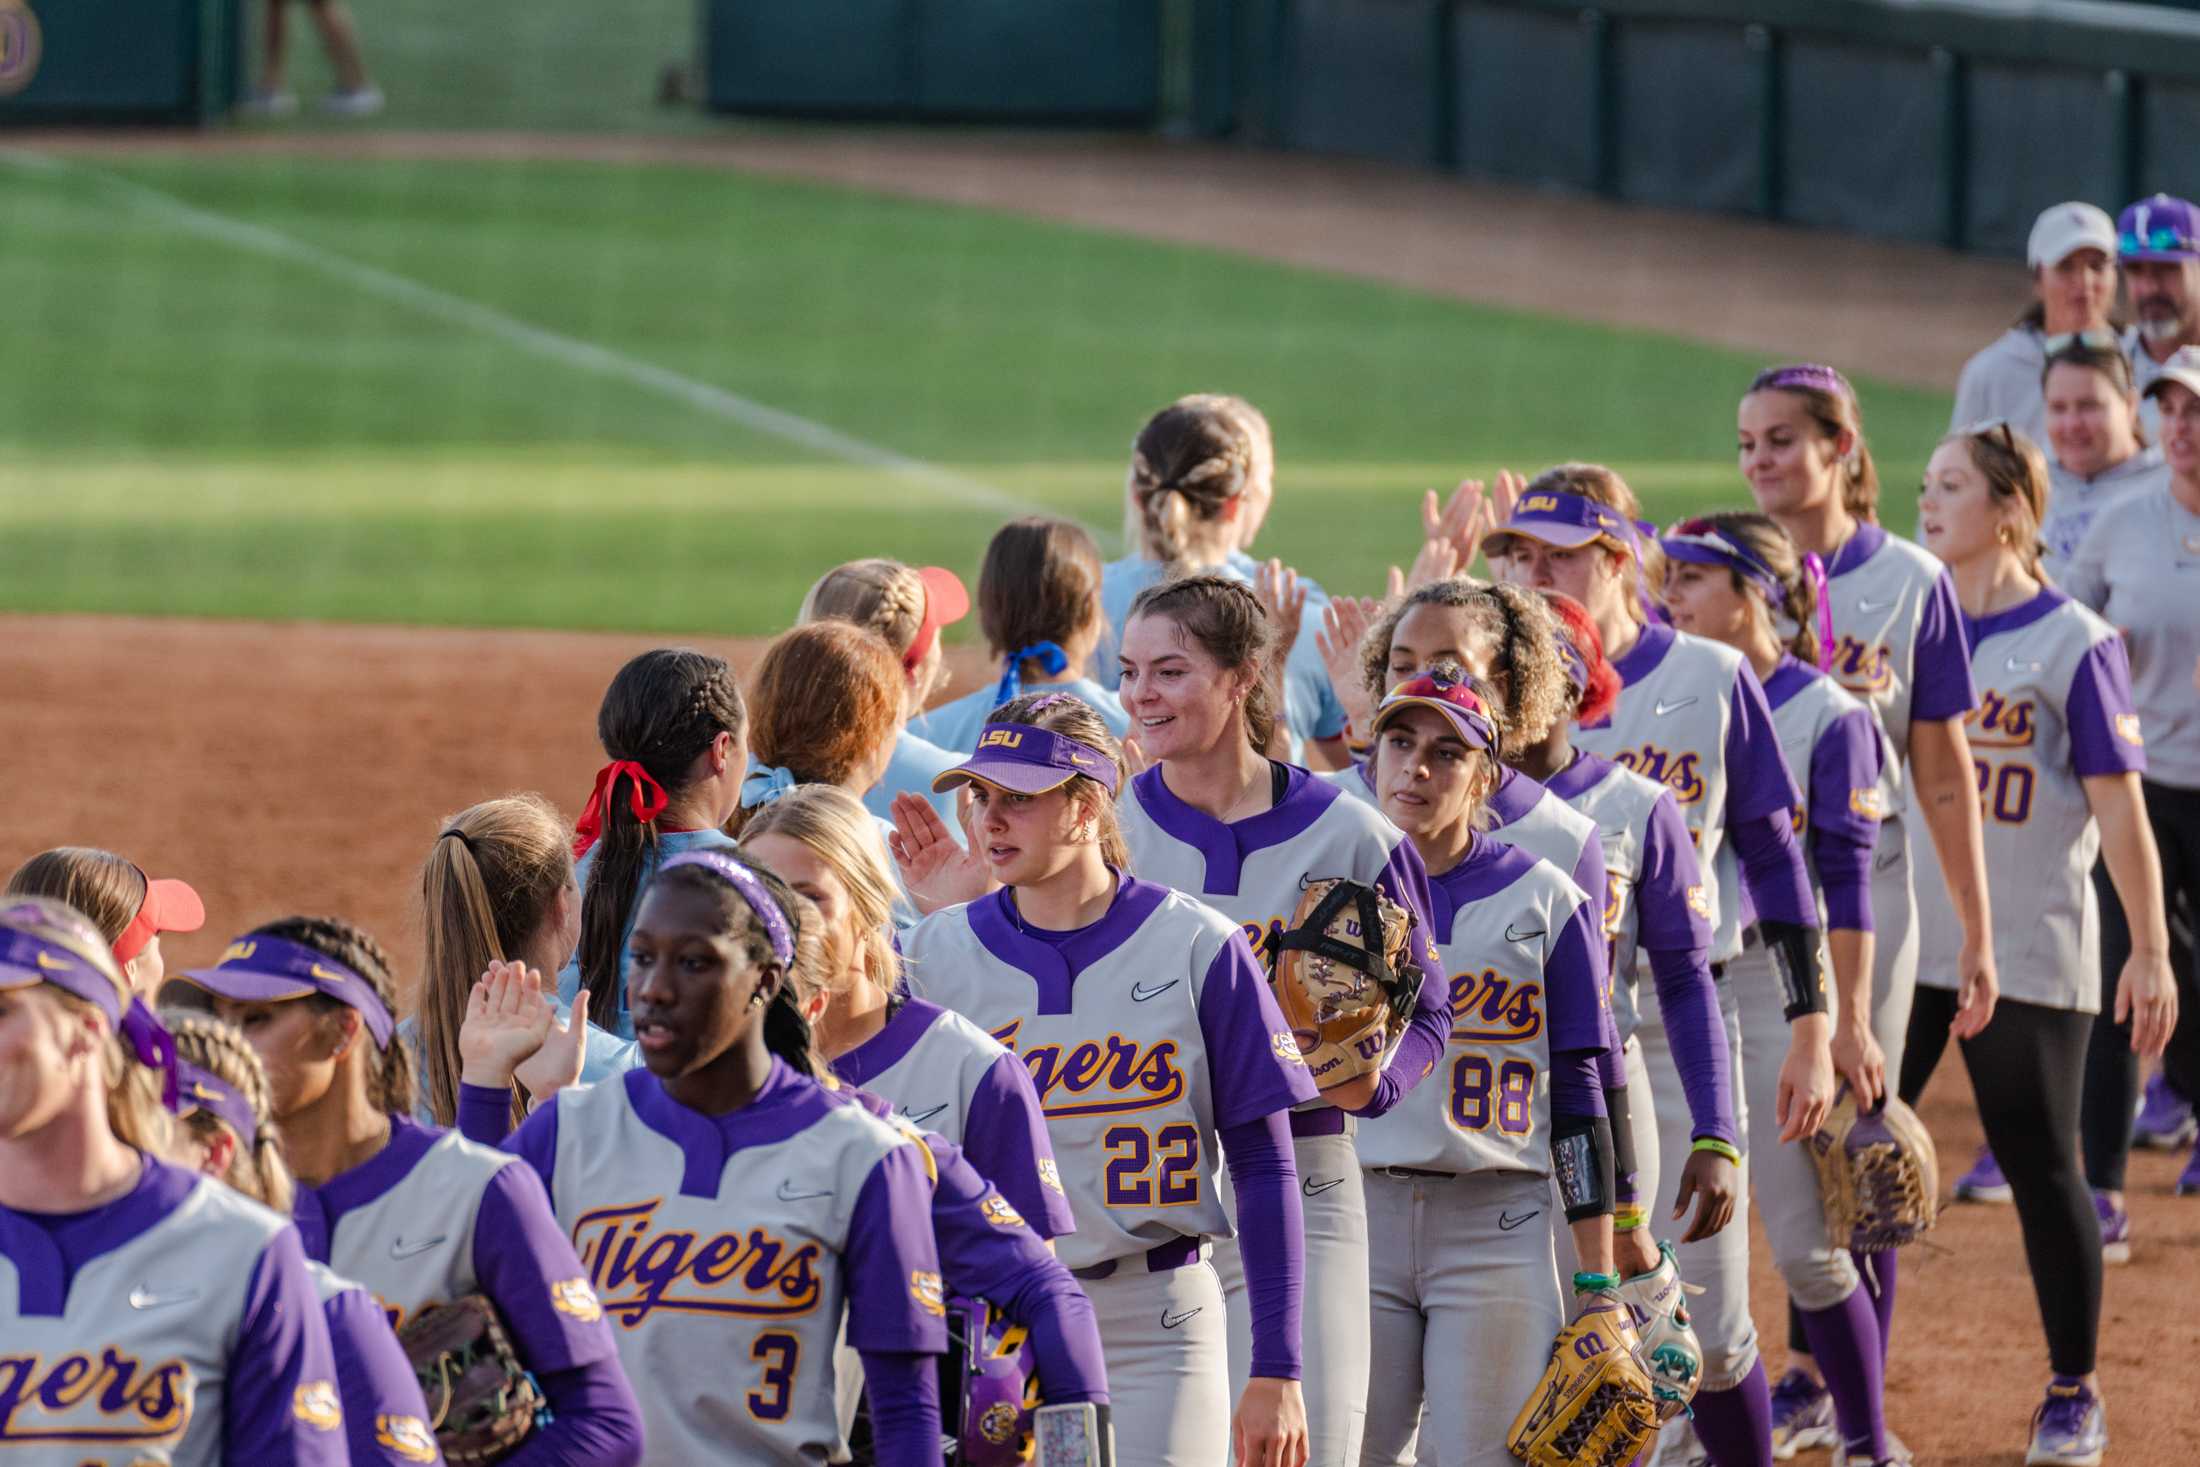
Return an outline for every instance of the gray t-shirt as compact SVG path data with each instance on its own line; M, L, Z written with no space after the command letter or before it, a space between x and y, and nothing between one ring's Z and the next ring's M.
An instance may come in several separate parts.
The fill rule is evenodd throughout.
M2001 419L2033 439L2045 452L2047 442L2042 382L2045 358L2042 334L2030 325L2014 326L1973 356L1965 365L1959 377L1951 423L1951 431L1985 420Z
M2193 681L2200 658L2200 517L2174 499L2165 480L2120 500L2100 514L2077 549L2061 581L2071 596L2099 613L2123 633L2131 664L2134 700L2147 741L2150 781L2183 789L2200 789L2200 693Z
M2087 480L2069 471L2050 457L2051 498L2039 532L2043 547L2042 563L2051 578L2061 581L2072 556L2096 517L2108 506L2136 492L2166 484L2170 473L2158 446L2149 446Z

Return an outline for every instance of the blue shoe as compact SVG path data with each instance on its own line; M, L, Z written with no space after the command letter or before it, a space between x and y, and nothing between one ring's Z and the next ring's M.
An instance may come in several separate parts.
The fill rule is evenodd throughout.
M2158 1071L2148 1082L2142 1094L2133 1129L2133 1146L2151 1149L2174 1150L2193 1141L2200 1132L2200 1121L2196 1121L2193 1106L2170 1085L2165 1075Z
M1771 1392L1771 1437L1774 1459L1788 1460L1801 1451L1838 1443L1840 1439L1830 1394L1823 1385L1796 1370L1788 1370Z
M2099 1219L2103 1264L2126 1264L2131 1259L2131 1220L2127 1209L2110 1201L2106 1193L2095 1190L2093 1194Z
M2013 1192L2003 1175L1989 1147L1982 1145L1973 1166L1955 1183L1954 1196L1958 1201L2009 1203L2013 1199Z
M2098 1395L2073 1378L2058 1376L2050 1383L2045 1400L2033 1418L2030 1446L2025 1459L2027 1467L2098 1467L2108 1443L2105 1408Z

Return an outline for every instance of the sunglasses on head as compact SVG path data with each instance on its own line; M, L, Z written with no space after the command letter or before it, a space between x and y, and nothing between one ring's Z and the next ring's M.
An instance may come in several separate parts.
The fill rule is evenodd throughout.
M2195 252L2195 244L2191 239L2171 227L2151 228L2144 236L2130 231L2121 232L2118 237L2119 251L2126 254L2145 252Z
M2054 334L2043 338L2043 349L2046 356L2052 357L2076 348L2092 351L2121 352L2121 343L2114 333L2096 327L2080 331Z

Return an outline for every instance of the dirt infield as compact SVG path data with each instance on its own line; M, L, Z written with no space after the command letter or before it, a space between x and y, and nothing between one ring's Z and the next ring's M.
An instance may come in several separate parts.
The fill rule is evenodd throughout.
M127 852L149 870L195 881L208 901L210 929L170 943L170 966L211 960L232 933L285 912L339 911L364 923L394 949L409 980L419 954L416 872L442 816L497 791L540 789L572 814L601 759L592 735L595 704L611 672L650 641L642 637L43 617L0 618L0 675L10 722L8 861L55 843L94 843ZM2044 1378L2043 1350L2014 1216L2008 1207L1953 1208L1927 1248L1906 1256L1889 1394L1890 1419L1925 1463L2000 1467L2020 1461L2025 1420ZM2178 1160L2146 1154L2134 1160L2137 1261L2109 1274L2101 1366L2113 1408L2117 1463L2189 1463L2199 1415L2190 1386L2200 1335L2189 1300L2200 1275L2200 1201L2169 1196ZM1978 1140L1959 1063L1950 1056L1925 1107L1951 1176ZM1762 1246L1754 1291L1768 1360L1779 1360L1786 1331ZM698 644L745 663L754 645L706 640Z

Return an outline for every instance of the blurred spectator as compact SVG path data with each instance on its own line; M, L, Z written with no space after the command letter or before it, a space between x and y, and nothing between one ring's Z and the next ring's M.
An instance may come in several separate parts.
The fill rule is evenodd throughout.
M343 0L301 0L310 12L336 76L337 89L321 102L323 111L345 116L369 116L381 111L386 98L367 73L354 19ZM291 0L265 0L263 73L260 87L246 105L246 111L264 116L288 116L298 109L298 99L287 83L287 55Z

